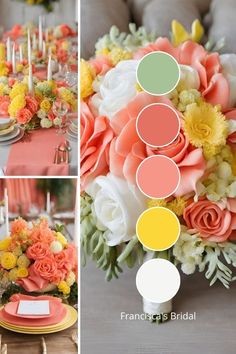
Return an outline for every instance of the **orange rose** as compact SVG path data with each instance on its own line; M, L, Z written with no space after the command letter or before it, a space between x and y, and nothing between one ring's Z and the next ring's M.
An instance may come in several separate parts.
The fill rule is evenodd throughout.
M33 115L31 111L29 109L25 108L21 108L17 113L16 118L18 122L18 123L22 124L26 124L26 123L30 122L30 119L31 121Z
M27 257L31 259L38 260L42 259L50 255L50 253L48 245L46 245L40 242L37 242L31 246L27 249Z
M34 114L37 112L38 107L38 103L36 99L34 97L30 96L27 96L25 97L26 101L26 106L31 113Z
M44 257L46 258L36 260L33 266L35 272L41 277L51 282L59 281L61 276L61 272L58 270L56 261L51 257Z
M194 202L189 205L185 210L183 216L188 228L195 229L200 232L200 236L214 242L223 242L227 240L232 232L233 226L233 217L230 211L226 209L224 209L221 203L211 202L207 200L202 201Z
M48 227L48 223L47 220L43 220L40 224L34 226L33 230L32 230L30 238L34 243L39 242L44 243L49 245L53 241L55 240L54 234L52 230Z

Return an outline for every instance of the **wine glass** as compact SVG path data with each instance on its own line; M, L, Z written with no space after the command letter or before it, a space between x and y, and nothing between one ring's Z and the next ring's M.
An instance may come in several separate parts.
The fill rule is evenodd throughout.
M68 111L68 104L65 102L61 100L55 100L53 104L52 110L54 114L58 119L57 126L60 128L55 132L59 135L62 135L66 133L66 129L67 119L66 115Z

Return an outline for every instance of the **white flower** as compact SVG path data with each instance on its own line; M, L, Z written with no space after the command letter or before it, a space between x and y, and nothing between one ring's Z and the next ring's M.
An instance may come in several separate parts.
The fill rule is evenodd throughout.
M220 60L222 67L222 71L229 83L230 90L229 105L230 107L234 107L236 103L236 54L224 54L220 55Z
M51 121L47 118L43 118L42 120L41 118L40 124L42 128L47 128L47 129L51 127L52 127L53 124L52 121Z
M187 65L179 65L180 69L180 83L184 86L185 90L193 89L197 89L198 90L200 86L200 81L198 73L195 69Z
M96 87L94 87L98 92L93 96L92 101L93 104L97 109L100 115L104 115L111 119L115 114L123 108L137 95L136 84L137 83L136 76L136 72L138 61L136 60L126 60L120 62L116 67L107 72L105 76L101 79L100 84L96 83Z
M99 176L89 185L86 191L94 200L93 207L93 212L97 220L99 228L106 230L104 234L107 240L107 244L111 247L130 240L136 233L136 223L139 216L146 209L146 199L136 186L128 184L126 180L122 179L111 174L106 175L108 176Z
M63 248L60 242L58 241L52 241L52 243L50 245L50 251L55 254L61 252Z

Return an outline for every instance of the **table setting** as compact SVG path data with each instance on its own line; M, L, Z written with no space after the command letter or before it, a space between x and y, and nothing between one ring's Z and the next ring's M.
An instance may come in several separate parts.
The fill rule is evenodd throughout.
M54 176L77 176L78 149L77 78L77 58L78 52L77 33L67 25L63 24L52 27L45 26L43 17L39 16L37 25L32 23L21 25L15 25L11 30L4 33L0 43L0 174L8 176L33 176L37 175Z
M56 339L62 332L65 337L64 350L71 347L70 353L77 352L77 321L78 317L77 284L77 251L76 247L77 241L77 201L74 182L71 180L70 184L71 188L69 194L65 184L59 180L58 184L60 193L67 193L73 209L67 207L65 203L60 202L53 191L40 192L38 180L30 180L24 181L19 179L14 184L14 192L12 182L0 186L0 196L4 196L0 204L0 337L0 353L8 353L12 344L10 333L14 334L14 344L16 338L23 339L22 335L26 335L30 342L38 340L35 349L40 348L42 353L47 353L49 348L53 343L52 337ZM27 185L33 187L31 193L28 197L28 207L24 206L21 214L14 209L12 197L18 195L24 204L26 194L28 194ZM38 215L36 211L36 204L32 208L33 193L40 194L38 209ZM50 184L50 179L43 185ZM42 203L40 198L44 196Z

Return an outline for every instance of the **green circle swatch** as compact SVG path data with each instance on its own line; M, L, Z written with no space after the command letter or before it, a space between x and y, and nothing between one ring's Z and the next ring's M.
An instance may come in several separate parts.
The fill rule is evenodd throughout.
M179 66L176 60L170 55L164 52L160 51L156 51L148 54L143 57L138 66L137 71L137 80L142 89L148 93L154 95L164 95L172 91L177 85L179 81L180 77L180 71Z

